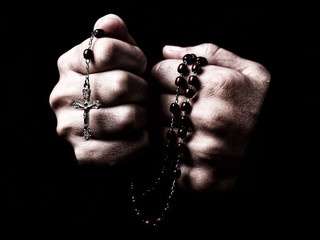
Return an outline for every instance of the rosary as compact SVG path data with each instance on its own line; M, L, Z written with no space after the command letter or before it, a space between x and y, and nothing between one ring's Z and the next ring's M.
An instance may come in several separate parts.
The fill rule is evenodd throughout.
M166 134L167 141L161 170L159 176L150 184L148 188L144 189L139 188L132 180L129 188L130 200L134 214L137 220L147 226L156 227L163 223L172 209L172 205L175 195L177 181L181 175L180 164L187 151L187 146L183 143L191 129L191 122L188 116L192 109L191 100L196 93L195 87L199 85L198 75L202 72L202 67L208 64L206 58L202 57L198 57L194 54L186 54L182 59L182 63L178 66L177 71L179 74L175 80L176 89L174 102L168 107L171 114L170 127ZM83 116L84 120L83 137L86 141L91 137L89 123L89 113L90 109L99 109L101 103L97 100L90 102L90 96L91 92L89 80L89 67L90 61L93 57L92 44L94 37L98 38L104 36L104 31L100 29L96 29L91 34L89 41L89 47L85 49L83 54L86 65L85 81L83 91L83 101L75 100L73 103L74 108L82 108L84 111ZM154 209L149 209L147 201L152 197L158 199L158 195L163 192L167 192L159 212L154 213ZM181 104L179 99L182 94L185 98ZM191 65L191 74L190 72L189 65ZM163 191L164 187L169 190ZM178 129L176 133L175 128ZM153 213L148 214L149 211Z
M169 110L171 114L170 127L166 134L167 144L166 142L163 164L160 174L152 184L146 190L138 191L134 183L131 181L130 189L131 201L136 218L144 224L148 226L156 227L163 223L171 211L174 198L177 181L181 176L180 163L187 151L187 147L184 143L184 140L191 129L191 122L189 117L187 115L192 111L191 100L196 93L194 87L199 85L199 80L197 75L201 73L201 67L207 65L207 60L203 57L198 57L194 54L187 54L182 58L183 63L179 64L177 71L179 75L175 80L175 85L177 86L175 98L174 102L170 105ZM169 190L166 199L164 199L163 206L158 214L147 215L146 211L143 210L142 202L152 194L154 194L159 199L156 191L160 189L160 192L166 184ZM181 94L180 89L184 89L185 100L179 106L179 98ZM188 76L190 71L187 65L191 65L191 73L186 82L185 76ZM175 132L174 127L178 128L177 132Z

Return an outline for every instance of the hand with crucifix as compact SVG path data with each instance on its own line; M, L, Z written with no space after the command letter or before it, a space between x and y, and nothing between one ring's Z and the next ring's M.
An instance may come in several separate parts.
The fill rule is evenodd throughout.
M99 110L92 109L89 116L87 109L85 119L90 118L90 138L87 142L83 137L83 112L73 108L72 103L78 107L84 108L83 102L73 101L82 97L81 92L86 67L82 54L89 44L87 39L61 56L58 62L60 80L51 93L50 103L57 116L57 132L73 145L76 157L80 164L90 164L110 166L118 165L128 161L132 163L148 149L152 149L153 156L160 156L168 139L170 151L173 141L187 150L182 154L178 153L179 162L173 171L178 172L175 184L187 190L203 192L230 190L235 182L244 152L258 116L267 91L270 78L268 71L258 63L242 58L213 44L202 44L190 47L164 46L163 51L164 60L158 63L152 68L149 79L142 79L148 61L129 33L125 23L118 16L110 14L99 19L93 28L103 30L106 37L97 38L92 44L93 57L90 64L91 97L93 101L99 100ZM203 65L195 60L183 60L188 53L206 60ZM192 70L188 70L190 74L176 68L182 64L192 66ZM176 129L178 135L172 134ZM174 80L180 75L180 80ZM178 125L183 122L182 127Z
M110 14L98 20L95 25L95 29L101 29L107 37L96 38L92 43L91 49L94 55L90 63L90 68L83 56L84 49L88 49L88 44L92 39L86 40L61 56L58 61L60 77L59 81L52 92L50 98L50 102L57 118L57 132L72 144L77 159L80 164L94 164L107 166L118 165L126 159L135 158L148 144L148 134L146 130L147 112L144 104L148 95L148 84L141 76L145 70L147 62L144 53L137 47L135 42L128 32L125 24L118 16ZM84 81L90 74L90 89L88 87L87 78L84 86ZM88 76L84 73L88 67ZM93 101L89 100L90 96Z

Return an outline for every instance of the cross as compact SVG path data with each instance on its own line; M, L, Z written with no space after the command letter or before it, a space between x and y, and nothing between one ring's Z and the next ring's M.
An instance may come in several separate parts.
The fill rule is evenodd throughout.
M86 87L82 90L83 94L83 102L78 100L74 100L73 103L73 107L77 109L79 108L83 108L84 110L83 116L84 120L83 137L86 141L87 140L91 137L89 123L89 113L90 109L99 109L101 105L99 101L100 100L97 100L90 102L90 95L91 91L89 87Z

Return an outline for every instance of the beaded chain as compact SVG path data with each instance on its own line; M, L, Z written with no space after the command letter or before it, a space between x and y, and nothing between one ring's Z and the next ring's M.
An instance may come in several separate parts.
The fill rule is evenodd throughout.
M97 100L90 102L91 91L90 87L89 76L89 70L90 62L93 57L92 44L94 37L98 38L103 36L105 32L101 29L95 29L91 34L89 41L88 48L84 50L83 55L85 62L86 66L85 79L82 92L83 96L83 101L78 100L74 100L73 103L73 107L77 109L81 107L84 111L83 116L84 121L83 134L83 139L88 140L91 136L89 124L89 113L90 109L99 109L101 105L100 101L98 100Z
M199 85L198 75L201 71L202 66L208 65L206 58L202 57L198 57L194 54L187 54L182 59L183 63L179 64L177 70L179 75L175 80L175 84L177 87L174 102L170 105L169 110L171 114L170 127L166 134L167 142L165 148L165 152L163 164L160 174L152 184L146 189L138 191L136 186L132 181L130 187L130 197L134 213L137 219L145 225L155 227L161 225L167 217L172 208L172 203L175 195L177 179L181 177L180 163L187 150L184 140L191 129L191 123L190 118L186 115L190 114L192 107L190 101L196 93L194 86L195 87ZM160 192L165 184L169 185L168 197L164 201L163 206L158 214L151 214L147 215L147 211L143 203L149 199L151 194L154 194L156 199L159 199L156 190ZM179 98L181 94L181 89L184 89L185 100L179 106ZM186 82L185 78L189 73L188 65L191 65L191 73ZM175 131L175 127L179 130ZM154 210L153 206L150 207Z

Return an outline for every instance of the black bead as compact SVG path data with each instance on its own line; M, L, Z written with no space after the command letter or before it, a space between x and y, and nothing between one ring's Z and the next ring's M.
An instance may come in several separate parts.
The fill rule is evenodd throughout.
M181 105L181 110L186 112L189 113L191 112L191 106L189 102L183 102Z
M198 63L196 63L192 65L192 72L196 74L201 72L201 65Z
M179 65L177 70L180 74L184 75L188 73L189 71L187 65L183 63L182 63L180 64Z
M175 132L176 131L174 131L170 129L170 130L167 131L167 135L166 136L168 141L172 142L176 142L177 140L177 136Z
M185 96L188 98L192 98L194 96L195 92L192 88L188 88L187 90L186 88Z
M144 221L147 226L151 226L152 225L152 221L149 219L148 219Z
M83 53L83 57L86 59L92 59L93 57L93 51L90 49L85 49Z
M186 116L182 116L181 115L180 120L179 122L181 127L183 127L188 128L190 124L190 119Z
M180 169L176 169L176 171L175 169L173 173L175 178L176 179L180 178L181 174L181 170Z
M181 142L177 144L177 149L179 153L186 153L187 151L187 146L183 143Z
M178 76L175 81L175 85L178 86L182 87L183 86L184 86L186 81L185 80L182 76Z
M170 106L170 112L174 114L178 114L180 111L179 105L176 103L172 103Z
M188 79L188 83L193 86L195 86L199 84L199 81L197 76L195 75L191 75Z
M175 145L171 143L167 143L166 148L166 152L168 156L168 157L172 157L174 156L176 152L175 151Z
M141 219L143 216L143 215L140 211L136 211L136 215L137 219Z
M185 128L180 128L178 131L178 137L182 139L184 139L187 135L187 129Z
M197 57L196 62L202 66L204 66L208 64L208 62L206 58L202 57Z
M95 29L93 33L93 35L97 38L103 37L104 33L105 32L101 29Z
M156 224L160 224L161 223L163 219L160 217L158 217L155 221Z
M185 56L184 54L183 61L183 62L187 64L191 64L196 62L197 56L194 54L186 54Z

